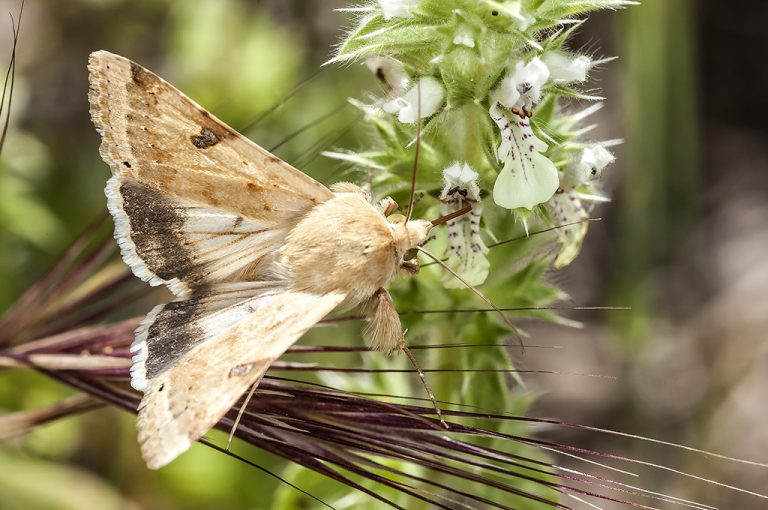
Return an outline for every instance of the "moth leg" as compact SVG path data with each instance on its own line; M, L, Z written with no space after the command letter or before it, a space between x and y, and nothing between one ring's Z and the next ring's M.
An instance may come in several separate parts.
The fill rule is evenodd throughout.
M420 270L420 266L417 258L415 257L403 261L400 268L404 273L411 275L416 275Z
M363 306L364 312L369 318L363 333L371 349L391 353L404 343L404 337L399 316L395 308L390 295L386 289L380 288Z
M237 415L235 420L231 428L227 441L225 450L229 451L232 441L237 430L239 424L245 411L257 388L262 378L259 378L251 387L240 408Z
M426 378L415 357L405 343L405 338L397 311L395 309L390 295L386 289L380 288L364 305L366 313L370 316L364 333L372 349L379 350L389 353L395 351L404 353L408 358L416 371L435 409L436 414L442 426L448 429L448 425L444 420L433 392L427 382Z

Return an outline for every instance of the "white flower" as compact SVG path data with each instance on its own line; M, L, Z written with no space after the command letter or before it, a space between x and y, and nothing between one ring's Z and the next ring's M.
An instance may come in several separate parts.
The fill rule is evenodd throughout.
M492 94L492 103L499 103L508 108L526 113L530 113L534 104L538 103L541 99L543 85L547 82L551 72L540 58L536 57L526 64L518 61L514 72L508 73L500 85Z
M558 269L571 263L579 253L588 228L587 220L590 215L580 199L577 188L592 181L599 179L603 169L615 159L613 155L601 145L596 144L583 150L578 161L568 166L561 181L561 188L552 198L549 203L550 212L555 226L559 226L557 233L561 245L561 249L554 263Z
M543 57L543 61L550 71L550 77L553 81L563 83L581 82L585 81L587 77L587 73L593 63L590 58L582 55L574 57L558 52L550 52Z
M465 23L461 23L457 28L454 34L453 43L457 45L463 45L470 48L475 48L474 33L472 28Z
M392 92L399 93L407 87L409 80L409 76L401 62L392 58L379 56L373 56L367 58L365 62L367 67L382 81L387 85Z
M407 18L412 17L409 7L417 4L422 0L379 0L379 3L386 21L394 17L400 17Z
M480 285L486 280L491 265L486 257L488 250L480 235L480 223L483 207L480 197L480 189L477 182L479 175L468 164L456 162L443 171L444 186L440 196L442 204L441 213L446 215L459 210L468 203L472 204L472 211L447 223L448 236L447 257L447 264L471 285ZM448 288L461 288L464 284L450 274L444 274L442 280L444 286Z
M453 197L458 200L465 199L471 201L480 201L480 189L477 183L479 176L468 164L456 162L443 170L443 180L444 186L439 200L446 201Z
M416 122L417 118L417 112L420 112L420 118L430 117L439 111L443 104L445 96L445 90L440 81L433 77L424 77L415 85L402 95L388 102L383 105L383 110L388 113L393 114L397 113L400 122L408 124L412 124Z
M562 183L562 187L567 190L572 190L590 181L598 180L601 177L603 169L615 160L614 155L601 145L597 144L583 150L578 161L568 166L565 172Z
M538 139L533 132L528 119L509 119L495 103L490 111L491 117L500 129L502 140L498 150L499 161L503 163L503 168L496 180L493 192L494 201L499 205L508 209L526 208L530 210L536 205L546 202L552 197L559 187L559 177L557 167L541 153L547 150L547 144Z

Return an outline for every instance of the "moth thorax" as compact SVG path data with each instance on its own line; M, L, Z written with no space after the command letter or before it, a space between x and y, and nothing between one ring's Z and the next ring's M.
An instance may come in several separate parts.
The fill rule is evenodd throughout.
M415 248L426 240L432 227L431 222L422 220L413 220L403 223L399 223L392 225L393 235L398 252L401 256L410 250Z

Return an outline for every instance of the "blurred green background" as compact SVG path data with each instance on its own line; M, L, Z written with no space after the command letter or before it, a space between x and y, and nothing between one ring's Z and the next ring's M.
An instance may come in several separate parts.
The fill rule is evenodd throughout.
M530 377L529 393L539 395L530 414L679 442L759 461L767 461L768 325L768 150L765 124L768 77L761 23L768 14L768 4L761 0L645 0L642 6L615 13L599 13L585 24L573 44L590 48L597 55L620 55L594 78L608 100L595 139L625 138L606 183L615 200L592 215L605 218L592 226L581 257L567 270L549 276L572 296L575 304L631 306L633 311L570 315L586 323L580 331L551 325L528 325L534 342L563 345L564 349L535 351L517 362L522 367L617 376L616 381L569 376ZM324 144L353 147L363 144L352 107L343 107L346 98L377 90L373 78L360 67L322 68L348 19L332 9L348 4L339 0L68 0L27 1L18 54L18 70L11 127L0 167L0 311L6 308L56 260L57 255L104 207L103 187L109 172L98 156L99 139L88 118L86 59L91 50L106 49L126 56L152 69L264 147L271 148L314 119L328 117L280 146L275 154L321 179L333 179L338 165L315 155ZM198 446L161 472L147 472L138 456L132 418L116 411L102 410L52 425L0 448L0 508L71 509L100 508L299 508L292 490L242 464ZM676 450L571 430L544 432L560 441L649 459L674 468L690 469L768 494L766 471L725 462L707 465ZM28 409L60 399L69 392L33 374L0 375L0 410ZM717 487L650 475L637 484L684 497L703 497L722 508L758 508L753 500ZM250 128L259 114L311 77L288 102ZM11 24L4 16L0 25L0 50L11 52ZM0 0L0 13L17 12L19 2ZM279 469L278 460L264 456L262 465ZM307 478L303 489L330 482Z

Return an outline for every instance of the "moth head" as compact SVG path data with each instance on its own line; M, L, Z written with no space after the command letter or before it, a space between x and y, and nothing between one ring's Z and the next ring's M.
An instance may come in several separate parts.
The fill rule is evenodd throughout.
M411 220L406 222L404 216L400 215L391 215L388 219L390 223L397 252L402 262L407 253L423 243L428 239L430 230L434 227L431 222L422 220Z

